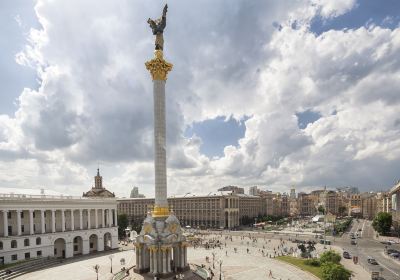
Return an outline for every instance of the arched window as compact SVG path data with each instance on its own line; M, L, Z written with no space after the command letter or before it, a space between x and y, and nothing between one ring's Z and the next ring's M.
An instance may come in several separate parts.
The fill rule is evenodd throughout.
M28 238L27 238L25 239L24 240L24 246L29 246L29 242L30 243Z
M3 248L3 244L0 240L0 250L4 249Z
M42 238L38 237L36 239L36 245L41 245L41 239Z
M17 248L17 241L16 240L12 240L11 243L11 248Z

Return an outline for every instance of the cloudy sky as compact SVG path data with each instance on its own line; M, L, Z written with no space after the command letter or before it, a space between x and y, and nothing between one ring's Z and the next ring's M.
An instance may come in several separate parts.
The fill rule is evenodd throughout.
M219 187L231 184L246 187L255 185L275 191L286 191L292 184L302 191L320 187L356 186L363 190L388 189L400 176L400 2L396 0L292 0L282 1L252 0L201 0L197 1L169 0L168 22L165 32L165 57L175 65L167 80L167 110L168 182L169 194L212 191ZM143 64L152 57L154 39L146 22L148 17L158 18L166 1L59 0L15 1L0 1L0 187L29 188L45 188L76 195L88 190L99 164L105 185L119 196L127 196L133 186L138 186L145 195L154 196L152 79Z

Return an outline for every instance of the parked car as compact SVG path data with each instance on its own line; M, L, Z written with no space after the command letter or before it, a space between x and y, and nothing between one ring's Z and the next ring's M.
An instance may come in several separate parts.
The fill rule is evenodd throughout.
M355 239L352 239L351 241L351 245L357 245L357 243Z
M390 255L390 254L395 253L400 253L400 251L394 249L390 249L390 248L386 250L386 253Z
M350 253L346 251L344 251L343 254L343 258L350 259L351 259Z
M398 252L393 252L395 253L390 253L389 255L394 258L400 258L400 253Z
M378 265L377 261L373 258L372 257L368 257L367 261L369 262L367 263L374 265Z

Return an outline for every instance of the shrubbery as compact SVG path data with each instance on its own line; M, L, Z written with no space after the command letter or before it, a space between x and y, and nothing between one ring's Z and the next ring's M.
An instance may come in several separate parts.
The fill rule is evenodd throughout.
M332 263L339 264L341 259L341 256L337 253L332 250L331 250L324 252L320 257L320 262L323 263L331 262Z
M321 267L322 273L322 280L346 280L350 279L351 273L350 271L346 269L340 264L341 256L337 253L331 250L325 252L321 255L319 259L309 259L304 262L307 265L317 267Z
M309 259L304 262L307 265L318 267L322 264L321 263L319 259L313 258L314 259Z
M343 265L330 262L327 262L322 264L322 279L325 280L346 280L350 279L351 275L351 272L343 267Z

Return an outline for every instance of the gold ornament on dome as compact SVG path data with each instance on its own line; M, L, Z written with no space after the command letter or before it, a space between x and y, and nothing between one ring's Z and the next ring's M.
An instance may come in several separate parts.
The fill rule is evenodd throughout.
M164 61L163 55L163 51L161 50L157 50L153 53L155 53L155 58L145 63L146 69L149 70L152 76L153 80L167 80L167 76L168 72L172 70L173 66L173 65L165 60Z

